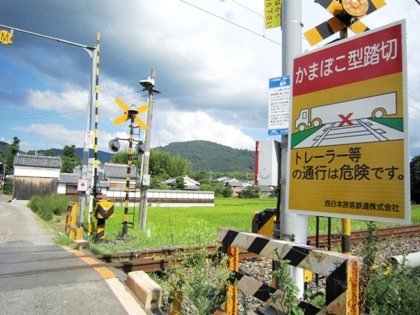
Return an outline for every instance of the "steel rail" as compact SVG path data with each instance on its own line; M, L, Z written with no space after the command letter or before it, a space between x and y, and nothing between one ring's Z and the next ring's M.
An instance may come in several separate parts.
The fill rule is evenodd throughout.
M201 247L167 247L160 248L127 252L102 255L96 255L95 258L106 263L106 265L112 267L120 269L126 272L141 270L148 272L161 272L167 270L173 262L182 262L176 255L180 252L186 253L191 252ZM420 236L420 224L413 225L390 227L384 227L376 229L374 236L381 240L393 237L403 237ZM351 240L353 245L360 244L366 237L369 231L365 230L352 231ZM332 248L340 246L341 242L341 233L335 233L330 235L330 243ZM328 241L328 235L319 235L319 248L326 248ZM246 258L257 258L257 254L241 251L239 254L240 261ZM208 247L210 254L215 253L217 249L217 245L212 245ZM310 245L315 244L315 236L310 236L308 239Z

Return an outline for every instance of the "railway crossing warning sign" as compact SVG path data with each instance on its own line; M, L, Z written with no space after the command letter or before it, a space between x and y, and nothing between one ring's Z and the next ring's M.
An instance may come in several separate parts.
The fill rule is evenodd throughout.
M330 45L294 59L293 94L293 105L291 113L290 136L290 161L288 210L310 214L325 215L346 218L403 223L410 222L407 107L406 103L405 34L405 21L401 21L380 29L368 32Z
M318 3L334 16L330 18L330 19L311 29L303 34L311 45L315 45L328 37L341 30L349 27L355 34L360 34L370 29L360 20L360 19L387 4L384 0L343 0L339 2L336 0L314 0Z
M147 104L140 106L136 109L132 109L119 98L115 98L115 103L122 109L123 109L124 113L113 121L115 125L118 125L128 120L133 117L133 120L139 125L142 130L147 130L147 126L138 116L138 114L140 114L148 110L149 109Z

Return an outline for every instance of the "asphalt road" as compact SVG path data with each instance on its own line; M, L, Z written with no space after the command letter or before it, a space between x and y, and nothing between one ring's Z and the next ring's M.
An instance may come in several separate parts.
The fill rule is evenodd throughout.
M90 314L145 314L137 301L125 286L121 275L110 269L104 267L92 269L88 265L97 263L84 252L65 248L55 245L52 240L52 235L43 228L41 223L23 201L8 202L8 198L0 195L0 314Z

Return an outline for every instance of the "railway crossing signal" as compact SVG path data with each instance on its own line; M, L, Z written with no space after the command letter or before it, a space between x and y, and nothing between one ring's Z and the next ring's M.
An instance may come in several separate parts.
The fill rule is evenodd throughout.
M116 98L115 102L119 107L123 109L124 114L118 117L113 121L116 126L130 119L130 135L128 140L129 144L128 153L127 164L126 183L126 187L125 191L126 193L125 200L124 215L122 233L122 237L126 236L128 232L128 224L129 226L128 218L129 212L128 208L129 202L129 195L131 175L132 157L132 149L134 140L133 139L133 135L134 123L137 123L140 128L147 131L147 126L137 115L148 110L149 108L147 104L138 107L137 109L133 107L131 108L123 102L120 98ZM110 141L109 144L110 149L114 152L118 152L120 146L117 138ZM137 149L138 153L144 153L143 142L141 141L135 141L138 142ZM131 223L134 225L134 222Z
M339 31L347 28L351 29L354 33L359 34L369 30L369 29L360 19L369 14L386 5L385 0L339 0L341 1L333 0L314 0L318 3L334 16L333 17L304 33L305 37L311 46L315 45L325 39Z
M146 104L140 106L136 109L130 109L130 107L123 102L120 98L116 98L115 102L119 107L123 109L124 113L124 114L118 117L113 121L116 126L130 119L132 119L139 125L141 129L146 130L147 130L147 126L137 115L148 110L148 105Z

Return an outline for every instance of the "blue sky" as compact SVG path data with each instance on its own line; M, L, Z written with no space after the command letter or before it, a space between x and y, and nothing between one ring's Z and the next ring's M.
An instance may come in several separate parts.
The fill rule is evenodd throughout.
M127 137L129 124L114 126L112 120L122 114L114 99L119 96L126 104L138 106L146 102L146 95L138 83L148 77L152 68L157 71L156 88L163 92L155 97L152 127L152 146L163 146L173 142L196 140L207 140L236 148L254 149L256 140L276 139L267 135L268 79L281 75L281 29L263 30L263 0L192 0L184 1L164 0L150 1L126 0L118 4L110 0L77 0L70 2L40 0L34 5L33 1L25 0L14 1L0 0L0 24L6 25L90 46L96 46L96 34L101 33L99 95L99 149L108 151L107 142L114 137ZM92 62L89 56L83 49L21 33L15 31L12 45L0 45L0 140L10 142L16 135L21 141L21 151L53 148L62 148L66 145L83 146ZM407 24L407 68L410 129L410 156L420 154L420 128L417 122L420 115L420 37L418 33L420 6L413 0L387 0L387 5L362 20L372 29L406 18ZM303 32L319 24L330 17L329 13L313 0L303 0ZM333 36L313 48L301 37L304 51L320 47L338 36Z

